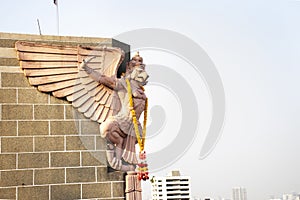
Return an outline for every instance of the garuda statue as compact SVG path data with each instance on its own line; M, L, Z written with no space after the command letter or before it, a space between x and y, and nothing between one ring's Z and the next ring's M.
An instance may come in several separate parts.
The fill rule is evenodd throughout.
M143 86L147 83L148 75L145 70L145 64L143 64L143 58L138 54L133 57L127 64L125 73L118 79L117 72L120 65L124 59L124 53L120 48L110 47L86 47L80 46L74 47L24 42L17 42L15 46L17 51L19 61L22 68L31 85L36 86L39 91L50 93L55 97L61 98L65 98L87 118L99 123L100 131L101 136L107 139L108 143L107 158L109 165L116 170L129 171L135 170L137 163L141 167L147 167L147 164L138 162L135 149L135 143L139 144L141 152L139 156L141 160L145 159L144 150L146 119L148 113L144 113L144 129L141 125L138 120L143 112L147 110L147 100Z

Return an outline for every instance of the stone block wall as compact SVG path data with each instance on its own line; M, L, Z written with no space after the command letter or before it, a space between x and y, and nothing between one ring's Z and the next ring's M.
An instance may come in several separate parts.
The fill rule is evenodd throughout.
M67 37L30 35L0 33L0 199L39 200L104 199L124 199L124 176L123 172L110 171L106 164L106 143L99 135L98 123L90 121L73 109L71 104L65 100L56 98L48 94L39 92L35 87L30 86L19 65L14 47L15 42L19 40L75 45L79 44L96 46L99 42L104 43L108 46L113 46L121 45L129 50L129 46L111 39L99 38Z

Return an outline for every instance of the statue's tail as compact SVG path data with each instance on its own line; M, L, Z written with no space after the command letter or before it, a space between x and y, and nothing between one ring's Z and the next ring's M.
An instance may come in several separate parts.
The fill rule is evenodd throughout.
M130 135L128 135L125 142L125 148L124 148L122 157L127 163L134 164L134 165L138 164L138 160L137 159L135 150L136 138Z
M121 171L134 171L135 169L135 165L127 164L123 164L122 160L116 158L115 155L115 149L113 145L108 145L108 149L106 151L107 161L110 167L116 170Z
M106 151L107 161L110 166L111 167L116 170L121 170L122 166L122 161L117 159L114 154L115 154L115 151L114 146L112 149L109 147L114 145L108 145L108 149Z

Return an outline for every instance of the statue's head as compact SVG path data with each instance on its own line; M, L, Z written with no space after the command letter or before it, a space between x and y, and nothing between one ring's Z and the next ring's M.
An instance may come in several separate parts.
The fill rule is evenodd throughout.
M134 64L136 66L143 65L143 59L139 54L139 52L138 52L132 57L131 61L133 65Z
M132 58L127 65L126 70L127 77L128 76L130 76L130 78L135 80L142 84L140 85L145 85L147 82L148 77L149 77L145 70L145 64L143 63L143 59L139 54L139 52L137 52Z
M126 72L130 72L129 73L136 67L139 67L140 65L144 65L143 63L143 59L139 54L139 52L137 52L128 63L126 67Z

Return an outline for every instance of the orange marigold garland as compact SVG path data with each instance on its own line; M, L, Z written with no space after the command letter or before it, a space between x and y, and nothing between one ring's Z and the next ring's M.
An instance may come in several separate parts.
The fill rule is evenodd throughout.
M148 166L146 159L146 153L144 150L146 134L147 117L148 105L148 99L146 98L145 100L144 117L142 134L142 138L141 138L138 126L138 122L136 117L136 113L134 109L134 105L132 95L132 91L130 83L131 82L127 79L126 79L128 95L129 97L129 102L130 110L134 127L135 132L138 144L139 144L140 150L139 154L138 173L138 177L140 181L141 179L145 180L149 179Z

